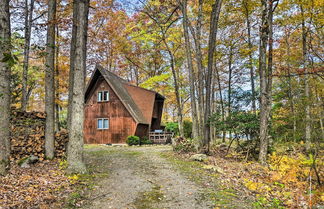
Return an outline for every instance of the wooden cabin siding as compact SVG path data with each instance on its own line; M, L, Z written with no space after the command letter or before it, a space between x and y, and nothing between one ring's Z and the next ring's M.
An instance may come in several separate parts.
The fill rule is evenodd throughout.
M115 143L125 143L127 136L134 135L136 130L137 124L133 118L115 93L109 86L102 76L100 76L94 86L91 90L85 106L85 112L84 133L85 143L91 144L92 143L102 144ZM109 129L99 130L97 128L97 118L109 118ZM105 102L97 102L97 91L105 91L107 90L109 91L109 101Z
M156 93L145 89L127 84L124 84L124 85L132 98L137 105L140 109L142 111L143 115L148 122L150 123L150 122L152 118L154 104L155 98Z

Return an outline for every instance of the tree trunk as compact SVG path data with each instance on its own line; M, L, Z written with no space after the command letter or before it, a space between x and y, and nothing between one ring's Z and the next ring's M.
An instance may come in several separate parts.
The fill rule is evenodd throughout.
M253 49L251 38L251 29L249 13L248 4L246 0L244 0L243 3L244 8L245 10L245 15L247 27L248 37L247 35L248 40L249 54L249 59L250 77L251 86L252 100L252 109L254 113L255 115L256 113L256 96L255 89L254 74L253 63L253 59L252 55L253 55L252 49Z
M60 98L59 87L60 89L59 74L60 76L59 67L59 52L60 48L58 44L56 44L55 59L55 77L56 75L55 84L55 132L58 132L60 129L60 107L59 102ZM59 34L59 28L57 24L56 26L56 40L58 40Z
M28 0L25 0L25 36L24 53L23 68L22 87L22 92L21 107L22 111L26 111L28 102L28 99L30 95L28 92L28 72L29 62L30 44L31 36L32 22L34 6L34 0L31 0L30 5L30 9L28 6Z
M9 164L10 146L10 94L10 59L12 59L11 54L10 48L11 44L10 37L10 21L9 4L9 0L1 0L0 3L0 61L1 59L0 66L0 175L5 175Z
M267 76L267 84L266 88L267 102L267 109L268 127L268 131L267 135L270 135L269 134L270 125L269 122L271 119L272 99L272 84L273 60L273 8L274 10L273 5L274 0L270 0L269 4L268 2L269 7L268 14L269 33L268 48L268 57ZM269 141L269 136L268 137L267 136L268 140ZM268 141L268 146L269 144L269 143Z
M73 95L71 103L69 104L71 113L70 113L69 136L69 141L67 153L68 171L70 173L86 173L86 168L83 162L83 134L84 112L84 95L86 66L87 34L88 19L89 5L89 0L75 0L74 5L78 12L77 16L74 15L73 24L76 28L75 36L75 40L72 40L72 46L75 42L74 54L73 52L70 53L74 55L73 67L71 66L73 82L73 85L68 88L72 88L71 92ZM71 45L71 49L73 48Z
M259 160L261 164L266 164L269 142L269 138L268 134L269 130L269 126L271 107L272 101L271 97L272 89L272 67L273 61L272 57L273 53L273 13L274 8L273 4L274 0L261 0L262 8L262 15L260 33L261 34L260 41L259 63L260 77L261 105L260 103L260 147ZM267 63L267 55L266 57L267 49L267 41L269 46L268 57L268 66Z
M198 10L198 14L196 32L196 44L195 42L196 50L196 55L198 74L198 98L199 116L198 133L199 135L203 135L204 123L204 89L203 91L204 83L204 76L203 57L201 47L201 32L202 28L203 10L203 0L199 0Z
M268 17L268 4L267 0L261 0L262 8L262 13L260 31L259 61L260 81L260 110L260 145L259 160L262 164L266 164L266 160L268 148L268 121L269 119L267 111L268 110L267 105L268 100L267 89L267 67L266 62L267 44L269 33L269 25L267 15Z
M187 0L183 0L181 8L182 8L183 18L183 25L185 41L185 47L186 51L187 63L189 70L189 79L190 87L191 107L191 111L193 127L192 134L193 132L193 138L197 138L198 136L198 127L197 125L199 124L197 116L196 100L195 95L196 90L195 89L195 78L193 66L192 57L191 46L189 38L188 24L187 11Z
M221 84L219 72L217 67L216 69L216 75L219 91L220 103L221 107L221 111L222 123L226 122L225 121L225 111L223 97L222 93L222 89ZM223 130L222 137L222 142L225 143L226 133L227 132Z
M173 77L174 83L175 92L177 105L177 115L178 121L179 133L182 138L184 135L183 125L183 121L182 108L180 95L179 88L178 80L174 64L174 57L169 48L168 51L170 57L171 69ZM165 43L166 45L168 44L166 43Z
M305 24L304 13L303 5L300 5L300 9L302 16L302 48L303 60L302 58L303 63L304 75L304 80L305 108L305 112L306 116L305 120L305 139L306 149L308 152L311 146L311 125L310 106L310 102L309 104L310 98L309 79L307 64L307 46L306 48L307 40L306 28Z
M170 64L173 78L174 82L174 86L177 106L177 116L179 131L180 136L183 137L184 135L183 126L183 122L182 107L180 94L179 89L178 77L175 68L175 63L174 56L166 41L165 31L162 31L162 40L166 48L167 53L169 54L170 60Z
M70 53L70 62L69 81L68 106L67 125L68 130L69 130L69 126L71 122L71 115L72 109L71 111L72 105L71 105L73 98L73 94L72 90L74 89L70 88L74 85L74 70L75 56L76 38L77 28L78 30L77 24L77 20L79 16L78 5L77 0L76 3L73 4L73 18L74 22L73 20L72 32L71 44Z
M210 21L210 29L208 47L208 62L206 80L205 87L206 95L205 104L204 125L204 131L203 146L204 147L200 148L202 152L209 152L210 138L210 128L209 121L208 121L211 114L211 84L213 72L214 62L214 55L216 43L216 38L218 25L218 21L220 13L221 8L222 0L216 0L214 5L213 6Z
M232 63L233 51L233 47L231 44L230 49L230 51L228 65L229 69L228 82L228 100L227 104L228 108L228 118L231 119L231 104L232 88ZM229 131L229 138L231 141L232 137L232 133L233 132Z
M45 110L46 114L45 137L45 154L46 158L50 159L54 159L54 144L55 122L55 88L54 84L55 80L54 76L55 70L55 32L56 10L56 0L48 0L48 21L47 32L46 55L46 65L45 76L46 80L45 85Z

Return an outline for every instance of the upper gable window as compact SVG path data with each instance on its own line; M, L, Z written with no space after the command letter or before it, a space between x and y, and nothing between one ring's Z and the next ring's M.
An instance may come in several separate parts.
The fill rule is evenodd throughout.
M109 101L109 91L100 91L98 92L97 101L100 102Z

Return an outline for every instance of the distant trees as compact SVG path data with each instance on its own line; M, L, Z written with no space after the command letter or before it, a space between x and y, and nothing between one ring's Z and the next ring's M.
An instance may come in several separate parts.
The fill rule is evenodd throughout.
M10 145L10 98L10 68L13 63L13 58L11 52L10 20L9 5L9 0L2 0L0 3L0 175L6 174L7 166L9 165Z
M52 112L56 112L56 126L71 127L70 136L73 142L70 151L76 153L81 163L82 135L77 135L81 130L82 107L81 98L86 74L85 65L85 43L89 41L88 67L99 63L137 85L160 92L167 98L164 108L164 118L166 122L175 121L179 123L180 135L184 135L184 121L190 120L194 123L191 137L198 141L201 152L208 152L209 143L221 137L225 143L227 136L235 136L235 132L230 128L226 129L217 127L213 121L215 114L225 127L231 127L232 116L249 116L253 113L259 125L259 137L253 137L260 152L260 162L265 163L269 145L268 139L272 137L276 141L300 142L304 140L308 150L312 150L324 133L323 110L323 36L321 31L322 25L322 1L316 0L297 1L287 0L278 4L277 0L237 0L220 1L188 0L141 1L132 14L123 10L124 1L93 0L89 18L89 36L81 28L88 24L82 11L88 12L82 5L89 3L79 0L72 5L66 0L57 1L56 19L53 10L53 0L48 0L49 6L47 10L45 1L35 0L17 0L12 2L11 19L16 22L12 26L12 52L19 62L11 67L12 106L27 110L34 110L46 104L47 119L46 138L47 155L50 159L53 145ZM245 95L237 99L235 94L243 90ZM236 109L237 102L243 103L240 109ZM56 103L56 110L52 110L52 103ZM57 74L52 83L54 69ZM68 121L64 120L68 113ZM74 117L79 121L71 121Z
M154 7L154 5L147 4L142 11L154 22L151 27L155 27L158 33L159 42L162 42L164 46L164 50L165 50L169 58L169 63L171 70L173 81L174 91L176 100L177 118L179 126L179 132L182 137L184 133L183 130L183 102L181 96L180 76L178 71L177 66L178 61L175 55L179 48L177 45L177 40L173 40L169 35L169 29L180 19L176 15L177 9L178 11L178 6L176 5L167 9L163 7Z

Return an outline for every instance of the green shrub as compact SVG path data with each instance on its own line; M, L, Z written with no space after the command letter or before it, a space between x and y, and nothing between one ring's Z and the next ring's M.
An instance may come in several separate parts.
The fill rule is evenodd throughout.
M146 137L144 137L140 140L140 144L142 145L153 144L153 142Z
M179 130L178 123L176 122L167 122L166 125L165 130L169 132L173 132L176 136L179 135Z
M134 145L139 145L140 143L140 138L137 136L128 136L126 142L127 144L131 146Z
M175 136L179 136L179 126L177 122L167 122L166 124L165 131L174 133ZM192 121L186 120L185 121L184 119L183 124L184 137L189 138L193 137L192 136Z

